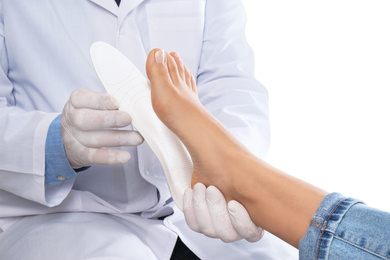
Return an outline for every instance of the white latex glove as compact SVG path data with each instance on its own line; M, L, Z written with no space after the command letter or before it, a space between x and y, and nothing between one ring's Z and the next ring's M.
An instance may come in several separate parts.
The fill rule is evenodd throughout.
M233 242L244 238L245 239L250 242L256 242L261 239L264 233L263 229L257 226L252 222L248 213L242 205L236 201L230 201L228 205L223 195L215 186L204 187L206 186L201 183L197 183L193 189L189 188L185 191L183 209L187 225L193 230L209 237L218 238L225 242Z
M96 164L102 164L109 165L126 163L130 159L130 155L127 151L108 149L103 148L108 147L133 146L141 144L143 140L142 136L136 131L114 129L127 126L131 123L131 117L128 113L118 110L119 104L117 100L109 94L97 92L85 89L77 89L73 91L62 112L61 123L61 130L65 151L68 159L73 168L79 168Z

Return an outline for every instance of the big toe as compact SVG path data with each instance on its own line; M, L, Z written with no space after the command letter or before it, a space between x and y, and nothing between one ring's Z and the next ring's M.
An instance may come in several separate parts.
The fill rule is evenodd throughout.
M168 83L172 83L167 65L167 59L166 52L160 49L154 49L149 53L146 64L146 69L147 75L151 83L152 88L157 85L161 85L164 86Z

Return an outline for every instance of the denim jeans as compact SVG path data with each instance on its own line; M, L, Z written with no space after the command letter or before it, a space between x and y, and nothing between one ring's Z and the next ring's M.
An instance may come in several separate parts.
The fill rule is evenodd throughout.
M312 218L310 227L305 235L301 240L299 244L299 259L305 260L324 259L350 259L359 260L390 259L390 213L371 208L360 201L355 199L345 197L338 193L332 193L325 197L318 209L316 213Z

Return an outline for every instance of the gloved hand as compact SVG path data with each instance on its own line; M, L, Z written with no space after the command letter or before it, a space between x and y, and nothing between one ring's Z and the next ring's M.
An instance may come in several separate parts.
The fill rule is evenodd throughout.
M130 154L126 151L109 149L103 147L114 147L140 145L143 141L142 137L137 131L113 129L128 126L131 122L131 117L128 113L118 110L119 104L115 98L106 93L100 93L85 89L77 89L73 91L62 112L61 123L61 130L65 151L68 159L73 168L77 169L86 166L90 166L94 164L103 164L107 165L120 164L127 162L130 158Z
M257 226L252 222L248 213L242 205L236 201L231 201L227 204L223 194L214 186L205 187L202 183L197 183L192 189L188 188L184 195L184 204L183 206L185 218L188 226L193 230L213 238L219 238L225 242L233 242L244 238L245 239L250 242L256 242L261 239L264 233L263 229Z

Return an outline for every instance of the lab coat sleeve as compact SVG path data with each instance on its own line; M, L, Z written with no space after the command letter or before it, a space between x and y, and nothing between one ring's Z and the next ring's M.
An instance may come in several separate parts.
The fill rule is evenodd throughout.
M8 77L9 70L3 19L2 13L2 7L0 2L0 189L26 199L48 206L54 206L59 204L68 194L73 184L73 180L62 184L47 188L45 186L45 145L48 129L51 123L59 113L47 113L40 111L26 111L18 107L18 102L14 97L14 90L12 82Z
M254 55L245 38L245 30L246 16L244 6L240 0L209 0L206 4L203 46L197 80L199 97L204 106L217 118L245 145L256 155L263 158L267 155L269 145L268 92L254 77Z

